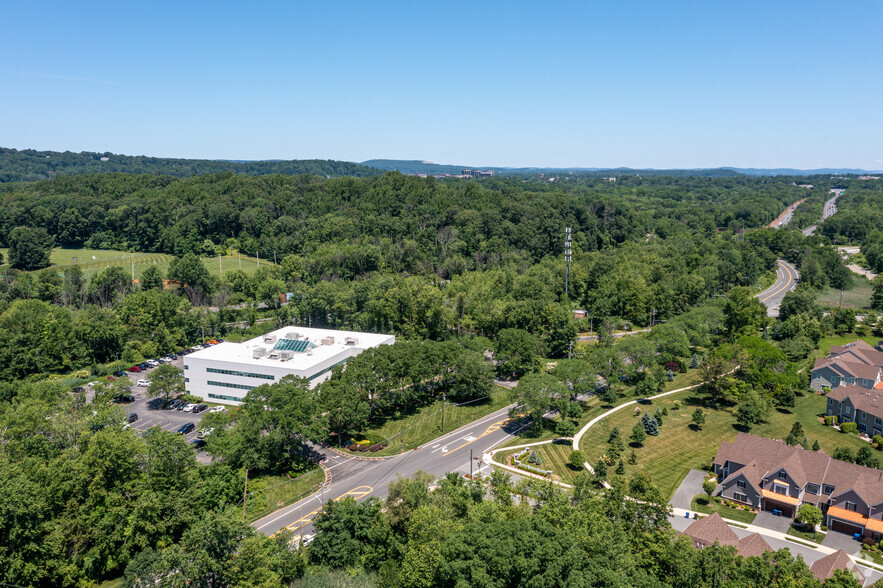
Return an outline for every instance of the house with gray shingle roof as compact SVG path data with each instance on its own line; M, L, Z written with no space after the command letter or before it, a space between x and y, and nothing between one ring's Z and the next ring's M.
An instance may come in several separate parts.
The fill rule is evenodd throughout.
M832 346L826 357L816 359L811 374L811 387L818 392L826 388L833 389L839 386L850 385L860 386L865 389L872 390L881 385L881 376L883 376L883 350L879 347L873 347L866 342L860 339L841 346Z
M863 585L867 579L858 571L855 563L852 560L844 551L839 550L814 562L810 567L811 573L819 580L823 582L833 576L834 572L838 569L844 569L851 573L858 582Z
M717 512L692 522L680 535L689 537L694 547L701 549L716 544L735 547L738 553L744 557L758 556L767 551L774 551L761 535L754 533L741 539L736 534L727 524Z

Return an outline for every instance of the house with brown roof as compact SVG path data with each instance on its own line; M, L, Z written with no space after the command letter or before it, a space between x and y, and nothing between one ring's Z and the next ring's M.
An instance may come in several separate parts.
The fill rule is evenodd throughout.
M717 512L692 522L680 535L688 536L696 549L702 549L716 543L722 546L732 546L736 548L738 554L744 557L758 556L767 551L774 551L763 537L757 533L753 533L741 539L735 533Z
M823 582L833 576L834 572L838 569L845 569L862 585L866 582L866 578L860 573L852 559L843 550L839 550L814 562L810 567L811 572L815 578Z
M723 442L714 460L714 470L721 478L721 497L794 519L800 504L808 503L819 507L825 514L826 524L831 530L878 541L883 537L883 471L833 459L822 451L814 452L798 446L792 447L781 441L740 433L733 442Z
M882 389L869 390L857 385L847 385L834 388L827 394L826 407L826 415L838 417L838 423L855 422L860 433L866 434L870 437L883 434L883 398L881 398Z

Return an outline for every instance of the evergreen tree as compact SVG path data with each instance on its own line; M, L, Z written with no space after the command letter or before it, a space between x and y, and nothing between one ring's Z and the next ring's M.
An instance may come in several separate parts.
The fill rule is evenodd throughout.
M643 443L646 439L647 435L646 431L642 423L638 421L635 425L632 431L630 438L633 442L639 445Z
M814 452L820 451L821 447L818 440L816 439L813 444L812 447L812 451L816 451Z
M701 430L702 426L705 422L706 418L701 408L696 408L692 414L692 422L695 424L697 428Z
M625 473L625 466L624 462L620 459L618 463L617 467L615 471L617 475L624 475Z
M648 413L644 413L641 418L641 423L644 428L646 433L651 436L656 436L659 434L658 427L658 422L653 416Z
M694 369L698 368L700 364L700 360L698 354L694 353L692 356L690 364L690 369Z

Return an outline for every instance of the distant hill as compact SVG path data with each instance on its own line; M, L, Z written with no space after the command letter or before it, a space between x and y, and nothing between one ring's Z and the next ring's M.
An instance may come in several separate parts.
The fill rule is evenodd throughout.
M179 177L187 177L227 171L239 174L254 175L282 174L287 175L308 174L333 177L350 176L360 177L380 174L380 170L355 163L332 160L306 160L234 161L164 158L141 156L129 156L110 153L37 151L0 148L0 182L32 181L52 178L61 175L116 172L142 174L161 174Z
M819 175L852 175L872 173L881 173L861 169L829 168L806 170L787 168L736 168L732 167L688 169L640 169L624 167L612 168L562 167L508 167L440 164L418 160L372 159L361 164L384 170L400 171L405 174L445 174L460 175L464 169L494 170L497 174L511 175L516 174L562 174L567 173L591 175L633 175L682 177L686 176L703 177L729 177L741 175L762 176L771 176L784 175L788 176Z

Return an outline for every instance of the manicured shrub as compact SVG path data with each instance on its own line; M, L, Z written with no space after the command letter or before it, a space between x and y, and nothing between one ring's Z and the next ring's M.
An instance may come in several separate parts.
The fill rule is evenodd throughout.
M848 434L855 434L858 428L856 423L852 422L841 423L840 429L841 427L841 432Z

